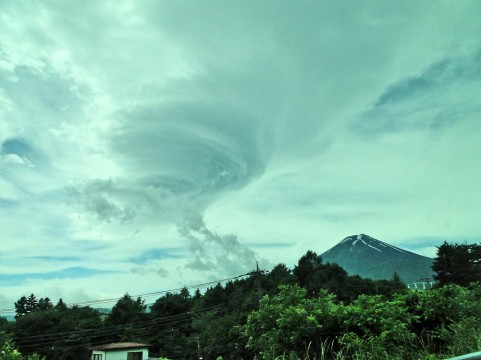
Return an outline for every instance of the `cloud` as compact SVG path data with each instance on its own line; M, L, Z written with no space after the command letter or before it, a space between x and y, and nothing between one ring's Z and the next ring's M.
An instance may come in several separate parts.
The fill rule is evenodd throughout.
M148 249L144 251L140 254L130 258L130 261L136 264L145 264L151 260L168 259L166 258L177 259L182 259L186 257L184 253L185 249L182 247L176 247L172 248L160 248Z
M481 53L478 52L468 57L452 58L444 59L433 64L420 74L400 81L392 85L383 93L369 110L365 112L355 125L357 129L361 130L366 134L374 134L406 130L440 130L461 122L473 122L478 120L471 114L477 114L481 111L481 107L477 100L478 94L477 90L481 84L481 71L478 65L481 59Z
M203 219L204 203L199 206L196 196L185 200L162 188L158 189L136 186L123 185L119 186L112 180L106 181L97 180L92 183L87 184L85 188L80 189L70 188L70 192L76 199L78 204L86 211L94 215L100 220L109 222L114 221L124 223L134 221L146 224L166 222L176 225L180 235L189 242L188 250L195 256L195 261L187 264L187 268L204 269L209 269L217 273L228 273L232 275L250 270L258 258L256 254L240 243L235 235L220 235L211 231L207 228ZM144 262L150 259L178 258L178 255L169 255L170 250L164 248L153 252L145 253L133 259L134 262Z
M151 275L153 274L158 276L162 278L166 278L169 274L169 272L165 269L161 268L157 268L147 267L149 268L139 266L131 269L132 274L138 274L143 276L147 275Z
M236 235L220 235L208 229L202 217L196 217L185 220L179 227L179 233L189 240L189 250L195 254L195 260L185 265L189 268L196 270L202 270L213 269L232 276L241 273L246 272L252 269L257 260L261 260L263 266L269 265L269 262L263 259L259 259L255 252L249 249L239 241Z
M0 274L0 283L5 286L13 284L21 284L31 280L68 279L83 278L87 277L96 276L100 274L104 274L111 273L111 271L100 270L82 267L72 267L59 270L47 272L25 273L18 273Z
M163 285L172 287L249 271L261 258L293 264L308 248L321 252L349 234L367 233L386 241L401 242L420 237L473 239L479 231L479 127L479 19L480 3L469 1L458 7L451 4L386 3L264 2L240 3L216 0L208 5L195 2L105 1L88 4L0 2L0 209L2 245L2 272L15 274L18 263L42 273L57 271L58 266L119 271L127 268L133 271L71 279L68 284L40 278L27 283L29 287L41 292L62 287L69 296L96 297L138 288L152 291L147 275L161 273ZM24 291L12 285L9 293Z

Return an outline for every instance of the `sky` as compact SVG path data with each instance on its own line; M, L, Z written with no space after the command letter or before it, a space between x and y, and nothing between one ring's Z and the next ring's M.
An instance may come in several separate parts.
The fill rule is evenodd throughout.
M245 274L258 266L268 270L280 262L292 268L307 249L322 253L347 236L361 233L429 257L443 241L478 242L481 238L481 5L480 1L224 1L96 1L66 2L52 1L1 1L0 11L0 310L12 309L17 298L31 294L71 303L161 291Z

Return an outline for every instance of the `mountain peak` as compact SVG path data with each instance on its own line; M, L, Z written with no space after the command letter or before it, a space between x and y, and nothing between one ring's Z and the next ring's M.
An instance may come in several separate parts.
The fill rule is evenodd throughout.
M386 250L390 251L394 250L403 253L410 253L407 251L402 249L381 241L374 238L368 235L362 234L352 235L347 237L342 240L336 246L325 252L327 253L339 246L342 245L343 247L348 246L357 247L361 248L366 246L376 251L381 252ZM350 251L353 252L352 248Z
M368 235L362 234L354 235L352 235L347 237L340 241L340 243L347 243L356 241L369 240L369 239L376 240Z
M376 239L366 234L355 234L345 238L333 247L321 255L325 262L337 263L351 274L355 274L376 279L384 278L389 279L395 271L398 273L404 281L409 282L414 281L422 277L426 277L432 273L431 267L432 259L411 252L397 247Z

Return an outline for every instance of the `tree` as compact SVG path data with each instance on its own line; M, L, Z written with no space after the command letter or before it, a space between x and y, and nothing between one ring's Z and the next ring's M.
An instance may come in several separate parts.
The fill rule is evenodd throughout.
M154 304L150 307L149 319L152 324L149 331L153 336L147 341L152 345L152 349L164 356L176 358L180 352L186 351L189 347L188 336L192 333L191 326L192 316L189 312L193 300L191 298L187 288L183 288L180 292L175 294L168 292L163 296L156 300ZM193 344L190 348L194 352Z
M38 302L38 310L49 310L53 308L53 304L52 303L48 297L44 298L41 298Z
M251 312L248 317L247 323L243 328L244 335L248 338L247 347L253 350L262 359L271 359L282 358L291 359L310 358L316 358L320 350L320 345L322 341L337 334L338 325L335 318L338 308L334 301L334 295L329 294L325 291L321 291L316 298L306 298L306 290L297 286L280 285L280 293L271 297L267 295L262 299L259 310Z
M266 277L264 284L266 291L270 294L276 294L278 291L278 285L292 285L296 283L296 278L291 271L285 264L281 263L273 267L271 271Z
M86 359L80 354L84 351L88 351L88 344L86 338L95 343L104 342L103 333L95 335L97 329L103 325L97 310L87 307L74 306L64 311L60 311L56 309L34 311L23 316L18 317L14 324L13 330L17 341L18 350L22 353L31 353L35 351L40 353L50 359ZM74 348L76 348L76 356L65 357Z
M15 305L16 313L15 317L16 319L21 316L25 315L27 312L27 298L24 296L23 296L13 305Z
M15 348L15 345L10 336L0 331L0 359L3 360L45 360L45 358L41 358L36 354L30 355L24 358L21 353Z
M32 312L38 310L38 302L34 294L33 293L27 298L26 303L26 311L27 313Z
M145 319L146 317L145 313L146 307L143 300L139 297L135 300L128 294L126 293L123 297L119 299L112 309L106 320L106 325L123 325L127 324L141 321Z
M308 250L299 260L297 265L294 269L293 272L301 286L305 286L308 282L313 273L321 267L322 263L322 257L317 255L314 251Z
M473 282L481 281L481 245L473 244L466 244L448 243L445 241L442 245L438 247L437 254L433 262L432 269L437 274L433 277L437 282L437 286L443 286L447 284L457 284L462 286L466 286Z
M195 300L199 300L201 297L202 296L200 290L197 288L194 293L194 298Z
M68 309L67 305L63 302L62 298L61 297L55 306L54 309L56 310L63 311Z

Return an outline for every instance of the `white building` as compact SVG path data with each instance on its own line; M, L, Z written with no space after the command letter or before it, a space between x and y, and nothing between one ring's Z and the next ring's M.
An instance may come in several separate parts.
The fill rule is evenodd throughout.
M122 343L112 343L93 347L92 350L93 350L91 360L148 360L148 345L142 343L124 342Z

